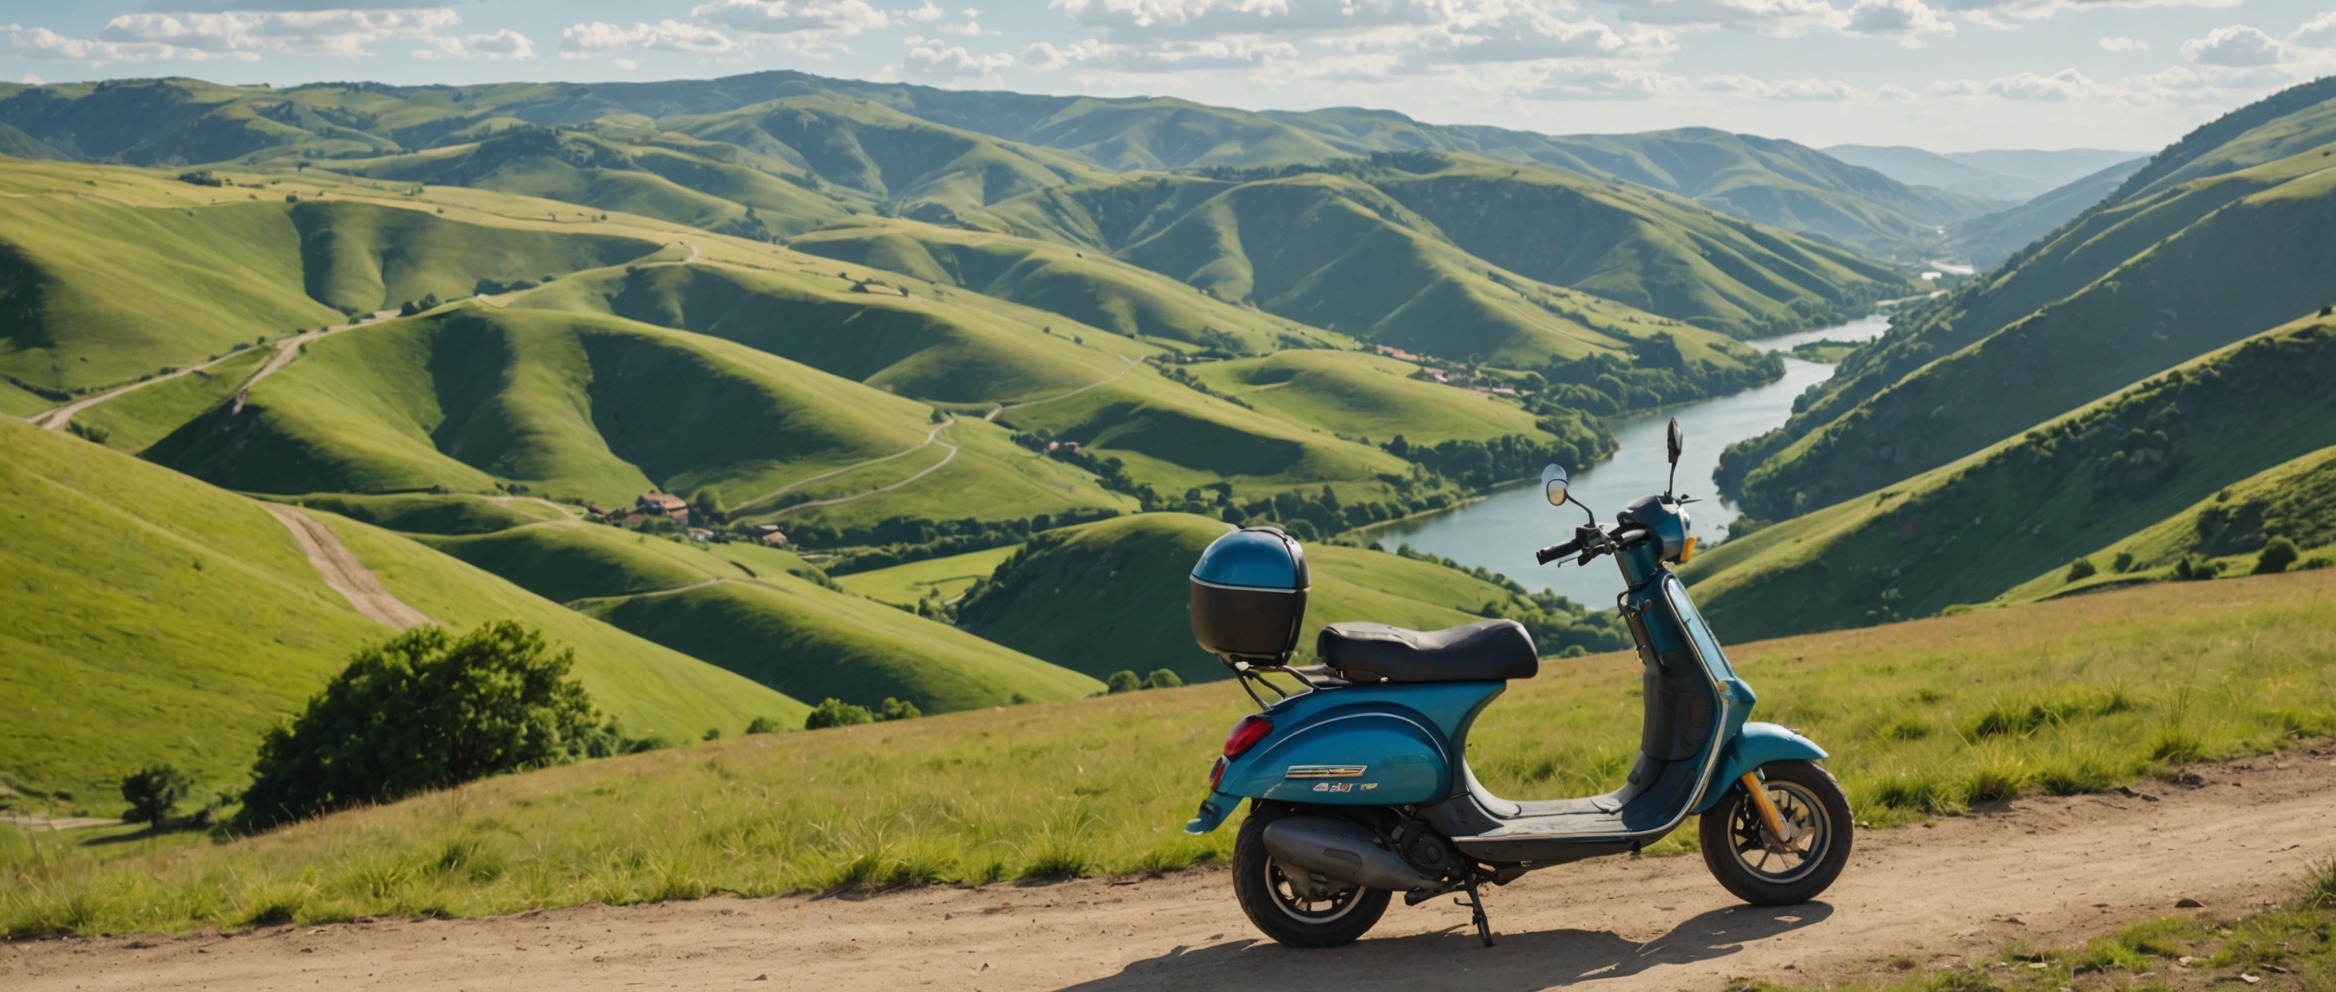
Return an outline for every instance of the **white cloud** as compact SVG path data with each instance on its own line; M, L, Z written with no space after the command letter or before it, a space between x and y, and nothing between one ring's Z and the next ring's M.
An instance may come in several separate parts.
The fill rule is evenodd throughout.
M1002 53L975 56L962 46L950 46L941 40L909 35L905 40L911 48L902 67L908 75L931 78L975 78L992 77L1017 62L1013 55Z
M46 80L34 73L28 72L23 74L20 81L25 84L36 86L45 85Z
M1589 60L1562 60L1532 66L1536 79L1527 85L1516 87L1516 95L1528 99L1551 101L1633 101L1680 95L1693 88L1686 78L1645 69Z
M2245 25L2234 25L2215 29L2203 37L2184 42L2181 51L2192 61L2205 65L2240 68L2273 65L2281 61L2283 51L2281 42L2259 30Z
M748 34L781 35L812 33L823 35L848 36L889 26L890 16L861 0L713 0L693 8L691 15L700 21Z
M1436 3L1407 0L1051 0L1049 7L1063 12L1085 28L1114 36L1157 39L1198 39L1234 35L1359 30L1396 24L1426 24L1436 20Z
M1962 80L1946 81L1932 85L1935 91L1951 95L1989 95L2013 100L2051 102L2092 99L2110 95L2110 91L2075 69L2065 69L2051 75L2023 72L1986 81Z
M1876 92L1876 99L1885 102L1904 102L1918 100L1918 96L1912 89L1895 83L1881 85Z
M2285 40L2288 45L2303 48L2336 48L2336 12L2330 12L2307 22Z
M629 28L598 21L573 25L562 32L561 53L564 58L588 58L633 51L665 51L704 55L724 55L738 50L739 46L721 31L668 19L655 24L638 23Z
M143 62L153 59L204 61L216 59L255 60L267 54L350 58L371 56L371 44L392 39L419 40L436 45L441 31L454 27L461 20L450 8L432 7L400 10L364 10L344 9L124 14L110 19L93 38L67 37L44 27L0 26L0 46L33 57L61 58L98 64Z
M911 22L928 23L946 16L946 11L931 0L924 0L920 7L911 10L893 11L894 15Z
M1907 47L1920 47L1924 34L1952 35L1955 26L1921 0L1859 0L1848 12L1845 29L1853 33L1898 37Z
M2166 7L2220 8L2238 6L2242 0L1939 0L1942 8L1961 15L1972 22L1999 29L2010 29L2018 26L2010 21L2036 21L2050 18L2065 12L2114 8L2127 9Z
M2152 46L2148 42L2138 39L2127 37L2104 37L2099 39L2099 46L2105 50L2113 52L2147 52L2152 50Z
M1621 0L1616 7L1623 18L1636 22L1691 27L1732 27L1774 36L1794 36L1815 28L1845 28L1849 22L1848 15L1823 0Z
M490 60L528 60L536 57L532 42L526 36L506 28L485 34L473 34L460 37L451 36L434 39L431 46L414 52L414 57L424 59L451 58L480 58Z
M1843 102L1859 98L1862 94L1854 87L1842 81L1810 78L1777 80L1764 80L1739 74L1706 77L1699 81L1699 88L1707 91L1731 93L1764 99L1794 101Z
M1026 46L1020 61L1027 67L1050 71L1060 69L1075 63L1095 62L1108 58L1112 48L1095 39L1087 39L1062 47L1043 41Z
M1591 17L1571 22L1555 16L1545 8L1522 4L1506 6L1492 4L1456 12L1454 16L1435 25L1379 28L1353 35L1338 44L1350 51L1377 50L1401 53L1410 62L1426 64L1509 62L1532 62L1564 58L1658 58L1678 51L1675 36L1667 30L1640 25L1621 32Z

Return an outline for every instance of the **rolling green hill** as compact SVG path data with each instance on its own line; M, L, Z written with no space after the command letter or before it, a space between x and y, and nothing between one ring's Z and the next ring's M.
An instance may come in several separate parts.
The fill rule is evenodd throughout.
M1697 559L1686 572L1715 627L1734 637L1755 637L1929 615L1954 604L1990 601L2035 576L2177 516L2229 485L2336 444L2336 394L2325 387L2336 375L2336 320L2316 315L2266 331L2156 376L1952 463L1719 545Z
M0 421L0 485L19 512L0 546L0 594L8 620L0 640L0 775L18 790L69 794L72 803L110 811L118 777L148 762L169 761L190 772L202 790L240 786L263 730L294 710L345 664L351 651L392 631L363 617L320 579L284 526L246 499L61 434ZM754 714L801 720L803 706L767 689L544 601L501 580L383 531L318 513L396 596L432 618L459 627L502 618L516 618L577 651L577 673L602 709L621 718L630 733L693 741L706 726L740 726Z
M1228 670L1193 641L1190 630L1188 573L1204 548L1231 528L1222 522L1185 514L1142 514L1039 535L1000 567L961 606L960 626L983 637L1099 678L1121 669L1146 673L1163 666L1194 682L1228 678ZM1511 599L1507 590L1445 566L1354 548L1318 544L1306 549L1313 582L1304 629L1342 620L1366 620L1433 630L1483 619L1477 608ZM1309 634L1300 650L1313 651Z
M1457 389L1414 377L1420 366L1388 357L1348 351L1287 351L1260 358L1202 363L1187 366L1187 372L1214 389L1279 418L1345 436L1369 438L1384 442L1400 434L1413 442L1429 444L1452 439L1488 440L1505 435L1548 436L1533 416L1519 406L1486 393Z
M2126 179L2147 163L2146 159L2138 158L2109 166L2044 193L2020 205L1951 226L1949 248L1982 269L1993 268L2021 248L2050 233L2111 195Z

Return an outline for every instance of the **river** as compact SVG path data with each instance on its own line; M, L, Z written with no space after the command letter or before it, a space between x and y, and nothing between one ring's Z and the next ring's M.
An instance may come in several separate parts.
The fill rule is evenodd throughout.
M1633 498L1664 491L1666 470L1664 437L1669 419L1677 416L1685 432L1685 448L1678 470L1678 491L1699 500L1688 509L1696 532L1704 543L1716 543L1740 512L1717 497L1714 475L1721 452L1729 445L1782 425L1790 416L1795 397L1834 374L1835 366L1785 357L1783 376L1777 381L1723 397L1607 420L1620 445L1612 459L1572 474L1571 492L1607 521ZM1609 606L1624 586L1613 563L1601 560L1585 568L1566 564L1534 565L1531 550L1566 539L1584 518L1579 509L1550 507L1537 484L1500 489L1486 498L1455 509L1374 529L1366 537L1391 550L1401 544L1509 576L1530 589L1549 589L1595 609ZM1801 343L1814 340L1861 341L1879 337L1889 326L1884 314L1842 324L1747 343L1763 351L1787 351Z

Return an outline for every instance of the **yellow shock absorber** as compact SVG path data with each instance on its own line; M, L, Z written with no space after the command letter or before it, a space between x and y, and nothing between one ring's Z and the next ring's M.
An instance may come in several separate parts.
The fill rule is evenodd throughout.
M1771 843L1779 845L1786 843L1787 837L1782 816L1755 772L1747 772L1741 777L1740 782L1750 798L1769 834Z

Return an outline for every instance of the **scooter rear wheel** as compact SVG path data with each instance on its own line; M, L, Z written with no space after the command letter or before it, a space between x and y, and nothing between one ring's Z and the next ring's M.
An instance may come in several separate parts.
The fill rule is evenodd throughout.
M1741 787L1732 788L1728 796L1702 815L1699 842L1706 865L1718 881L1734 895L1756 906L1784 906L1810 901L1830 886L1845 866L1851 850L1853 822L1846 794L1827 770L1809 761L1772 762L1761 767L1765 789L1794 836L1772 848L1758 809Z
M1300 948L1332 948L1352 943L1376 924L1390 903L1391 892L1344 885L1319 894L1305 878L1291 878L1273 859L1262 838L1265 826L1289 811L1254 803L1237 835L1233 861L1235 894L1246 915L1261 932L1282 945Z

